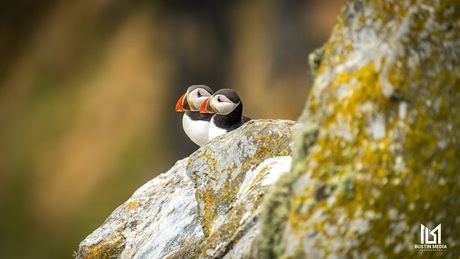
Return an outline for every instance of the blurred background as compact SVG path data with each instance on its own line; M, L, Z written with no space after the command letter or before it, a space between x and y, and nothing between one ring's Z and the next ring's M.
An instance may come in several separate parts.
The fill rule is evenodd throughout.
M174 112L176 102L191 84L208 84L212 89L234 88L244 102L244 114L252 118L289 119L296 120L304 105L310 86L308 54L327 40L344 0L322 0L188 1L184 0L152 1L105 0L89 1L26 0L2 1L0 5L0 249L2 258L70 258L82 240L105 221L113 210L129 198L137 188L157 175L168 170L177 160L186 157L198 148L183 132L181 125L182 114Z

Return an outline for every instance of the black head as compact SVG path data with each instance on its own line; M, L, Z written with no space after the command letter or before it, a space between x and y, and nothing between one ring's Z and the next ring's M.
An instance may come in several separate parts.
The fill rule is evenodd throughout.
M240 99L237 93L232 89L224 88L217 91L217 92L212 95L215 96L219 95L223 95L226 97L231 101L236 104L240 102Z
M198 88L204 89L205 90L212 95L214 92L211 88L206 85L193 85L191 86L187 89L188 94L189 93L190 93L194 90Z

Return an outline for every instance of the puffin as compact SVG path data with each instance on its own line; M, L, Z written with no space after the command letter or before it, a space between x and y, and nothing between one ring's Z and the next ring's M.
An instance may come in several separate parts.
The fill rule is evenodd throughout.
M216 92L202 103L200 109L200 113L205 114L215 114L212 118L209 124L209 128L208 132L209 140L238 128L251 119L242 115L243 109L243 104L238 95L234 90L225 88Z
M186 92L178 101L176 105L175 112L185 112L183 116L182 122L182 126L186 134L193 142L199 146L206 144L209 140L208 135L208 129L210 121L214 114L207 114L199 112L202 103L214 93L212 89L205 85L193 85L188 88Z

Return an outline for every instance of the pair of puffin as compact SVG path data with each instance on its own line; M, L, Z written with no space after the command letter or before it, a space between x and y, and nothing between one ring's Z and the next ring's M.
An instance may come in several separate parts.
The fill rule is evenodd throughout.
M239 127L251 119L242 115L243 105L237 93L231 89L222 89L214 93L212 89L205 85L193 85L188 88L186 92L177 102L175 112L184 112L182 123L184 131L193 142L200 146L204 145L210 140L216 137L233 130Z

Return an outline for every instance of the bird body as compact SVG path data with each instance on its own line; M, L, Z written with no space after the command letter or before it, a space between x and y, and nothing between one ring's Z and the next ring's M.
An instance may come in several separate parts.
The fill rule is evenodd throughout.
M239 97L235 91L230 89L221 89L205 100L201 106L200 111L202 113L216 113L212 118L209 124L208 134L209 140L216 137L231 131L241 126L246 122L251 119L242 115L243 109L243 105Z
M185 112L182 119L182 126L187 136L196 144L200 146L206 144L209 140L209 133L208 135L210 121L214 114L203 114L199 112L201 105L207 98L211 96L213 92L212 89L205 85L193 85L188 88L186 93L180 98L176 105L176 111L181 112Z
M230 131L229 129L221 128L215 124L215 123L212 119L210 123L209 122L208 136L209 140L210 140L216 137L224 134Z
M188 111L183 114L182 124L184 131L189 138L196 144L200 146L205 144L210 140L208 135L210 122L214 114L202 114L196 111Z

